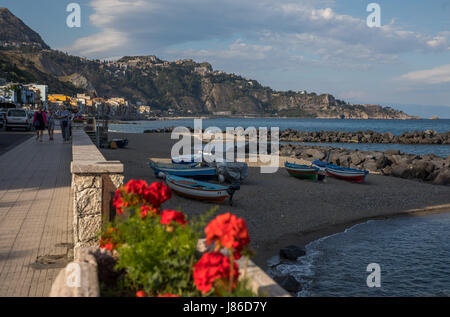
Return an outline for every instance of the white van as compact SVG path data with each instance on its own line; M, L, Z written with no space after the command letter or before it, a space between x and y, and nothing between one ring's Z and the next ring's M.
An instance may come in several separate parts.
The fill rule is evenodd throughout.
M8 109L6 116L6 130L8 131L12 129L13 128L20 128L24 129L28 131L31 129L32 123L32 118L29 117L27 110L18 108L10 108L12 109Z

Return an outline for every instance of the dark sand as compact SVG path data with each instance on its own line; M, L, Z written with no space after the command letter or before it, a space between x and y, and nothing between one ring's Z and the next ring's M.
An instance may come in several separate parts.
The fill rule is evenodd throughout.
M326 183L301 180L289 176L282 167L275 174L261 174L259 168L250 167L249 176L234 197L232 207L225 201L219 208L219 213L231 212L246 220L250 234L252 248L257 252L253 260L261 267L266 270L266 259L278 254L279 249L287 245L304 245L318 238L339 232L352 225L371 219L381 219L407 213L416 210L415 214L421 214L420 210L433 206L445 206L429 209L424 213L450 211L450 187L427 184L418 181L378 175L368 175L366 183L356 184L327 177ZM171 146L178 140L170 140L170 134L132 134L110 133L110 138L128 138L130 142L128 148L115 150L107 149L100 150L108 160L119 160L124 164L125 181L132 179L143 179L149 182L158 181L148 163L148 158L170 158ZM180 197L175 194L172 199L164 204L164 208L179 208L190 216L200 214L216 205Z

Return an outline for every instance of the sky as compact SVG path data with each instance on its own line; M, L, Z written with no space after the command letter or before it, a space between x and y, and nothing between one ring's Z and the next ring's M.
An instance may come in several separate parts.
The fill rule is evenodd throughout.
M290 90L332 94L337 98L354 103L376 103L428 116L435 114L450 118L450 0L378 0L381 18L379 27L368 27L367 18L371 13L366 10L371 1L357 0L123 0L85 0L75 1L53 0L0 0L0 6L6 7L42 36L45 42L52 47L75 55L101 59L115 59L125 55L154 55L169 61L190 57L198 62L208 61L215 69L257 80L262 84L277 90ZM81 28L68 28L66 7L73 1L81 6Z

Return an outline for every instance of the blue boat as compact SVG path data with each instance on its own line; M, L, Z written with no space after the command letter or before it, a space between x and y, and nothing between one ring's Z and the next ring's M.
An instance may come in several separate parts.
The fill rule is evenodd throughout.
M150 167L154 170L155 176L161 178L165 175L172 175L184 177L194 178L209 179L216 178L216 167L207 167L197 166L198 164L197 162L196 166L191 166L187 164L181 164L165 163L155 162L151 160L149 161Z
M200 154L196 154L198 155L181 155L177 157L173 157L172 159L172 163L175 164L179 164L188 165L192 167L198 165L198 163L202 161L202 155Z
M289 174L292 176L303 179L317 180L318 176L318 172L319 170L317 167L305 165L301 165L293 163L285 162L285 167Z
M328 163L318 160L314 160L312 163L313 165L326 173L326 175L334 177L340 179L361 183L365 180L366 175L370 173L366 170L363 170L339 166Z
M195 199L212 202L219 203L223 202L228 197L231 205L234 192L240 188L239 184L236 184L228 186L221 185L198 181L198 180L189 179L172 175L167 175L166 180L168 186L176 193L182 196Z

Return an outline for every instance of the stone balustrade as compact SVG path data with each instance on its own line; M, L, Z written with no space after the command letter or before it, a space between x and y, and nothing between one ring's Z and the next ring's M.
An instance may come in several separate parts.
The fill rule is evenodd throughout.
M71 168L72 178L73 216L74 248L76 253L77 248L96 245L98 241L98 235L102 228L102 224L110 220L112 217L110 209L113 191L123 184L123 164L119 161L107 161L93 143L87 134L81 129L73 129L72 136L72 157Z

